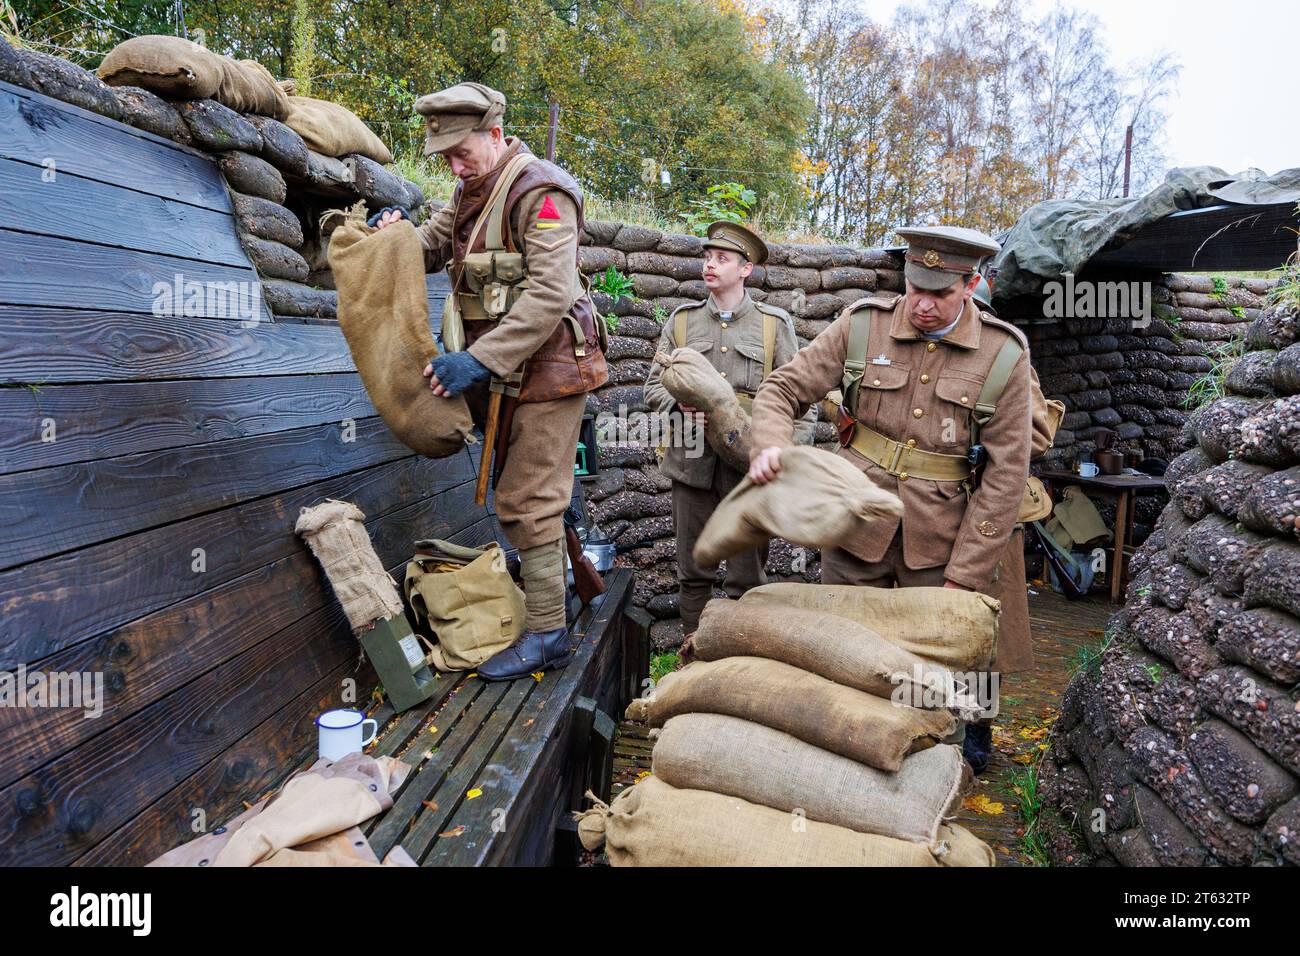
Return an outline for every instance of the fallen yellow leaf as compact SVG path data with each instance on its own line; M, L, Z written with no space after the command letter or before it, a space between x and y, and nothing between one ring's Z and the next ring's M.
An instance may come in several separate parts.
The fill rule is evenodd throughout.
M1003 804L991 801L984 793L965 798L962 805L964 808L983 815L1002 815L1005 809Z
M468 790L465 798L471 800L476 798L482 794L482 790L479 788L475 788Z
M543 677L543 672L534 672L532 675L536 681L540 682Z
M438 836L445 838L456 837L462 834L466 829L464 825L460 825L452 829L441 833Z

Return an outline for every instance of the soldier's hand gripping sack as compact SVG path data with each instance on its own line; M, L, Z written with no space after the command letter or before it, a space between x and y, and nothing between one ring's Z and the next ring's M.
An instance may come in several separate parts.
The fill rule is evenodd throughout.
M721 376L704 355L690 347L677 348L669 355L657 353L654 360L664 368L660 381L669 394L681 404L698 408L709 416L704 437L718 456L728 465L739 471L748 470L749 462L751 419L741 406L731 385Z
M715 566L726 557L757 547L776 536L805 547L824 548L841 545L859 526L859 522L900 517L904 507L897 496L880 488L851 463L833 453L810 447L791 447L782 450L780 470L775 479L760 485L746 477L722 500L703 529L692 554L702 567Z
M338 320L368 395L383 420L402 443L418 453L433 458L443 458L463 449L473 423L464 398L435 397L421 372L430 359L440 354L430 331L423 250L412 223L404 219L381 230L349 218L336 228L330 240L328 257L338 290Z

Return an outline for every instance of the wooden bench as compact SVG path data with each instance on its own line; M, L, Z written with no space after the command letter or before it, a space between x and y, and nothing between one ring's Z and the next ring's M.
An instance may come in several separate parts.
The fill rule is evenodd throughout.
M414 767L389 810L362 826L375 852L382 858L397 844L424 866L538 865L574 862L578 845L568 811L585 807L583 795L588 788L607 801L612 778L614 730L628 701L639 694L641 680L648 675L649 632L645 618L631 609L633 571L619 569L606 575L607 591L579 614L570 629L576 652L567 667L508 682L486 682L471 674L442 674L432 699L397 716L386 701L370 712L383 728L368 754L399 757ZM314 755L293 768L294 772L314 763Z

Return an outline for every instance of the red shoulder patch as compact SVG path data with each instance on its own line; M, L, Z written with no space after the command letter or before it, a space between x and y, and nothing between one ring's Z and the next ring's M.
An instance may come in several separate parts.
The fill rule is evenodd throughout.
M538 219L558 220L562 218L552 198L549 195L544 198L544 201L537 215Z

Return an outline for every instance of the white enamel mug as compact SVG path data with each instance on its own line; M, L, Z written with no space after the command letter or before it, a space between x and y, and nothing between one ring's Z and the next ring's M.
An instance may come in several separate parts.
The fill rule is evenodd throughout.
M378 727L377 721L367 718L359 711L351 709L338 709L328 711L319 716L316 721L319 732L319 757L335 762L349 754L362 752L363 748L375 739ZM370 735L364 738L363 726L368 723L373 725Z

